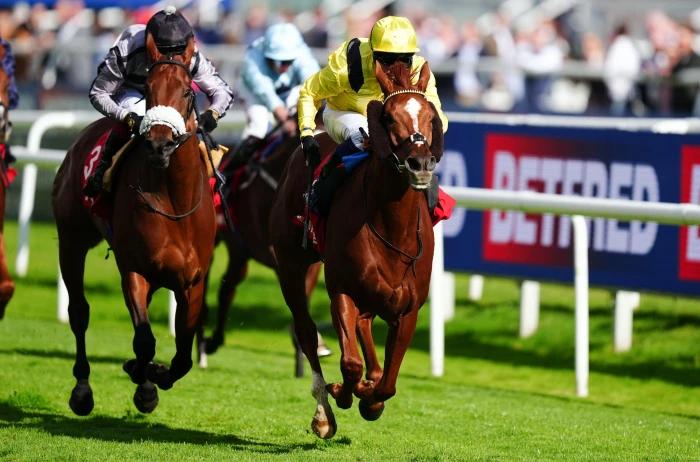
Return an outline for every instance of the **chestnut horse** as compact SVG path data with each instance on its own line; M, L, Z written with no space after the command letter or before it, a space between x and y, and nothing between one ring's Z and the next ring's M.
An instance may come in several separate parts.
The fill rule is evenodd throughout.
M227 197L228 205L237 218L234 233L225 228L217 233L217 243L223 241L227 249L228 263L219 288L217 300L218 304L216 326L211 336L204 339L205 347L200 349L209 354L215 353L224 342L226 324L229 310L235 296L237 286L246 278L248 260L252 258L270 268L274 268L275 263L271 249L268 219L275 192L284 167L294 149L300 145L298 137L283 136L269 157L261 161L255 160L248 163L247 174L238 190L230 192ZM308 297L316 284L321 263L309 267L306 282L306 293Z
M0 320L4 317L5 310L14 292L15 285L10 276L7 265L5 252L4 231L4 219L6 200L6 191L8 179L7 174L7 165L5 157L9 154L8 145L11 129L11 123L9 120L9 110L10 104L9 91L10 79L4 68L0 67L0 143L3 150L3 157L0 161L1 176L0 187ZM5 47L0 46L0 63L4 59L6 51Z
M370 156L335 194L335 201L327 218L326 245L323 255L301 248L302 229L292 224L293 217L302 213L306 171L303 153L299 148L288 164L271 212L270 224L279 277L285 299L293 314L297 336L313 372L312 393L318 403L311 427L320 438L331 438L338 429L326 393L331 393L340 409L352 406L353 395L359 398L359 411L366 420L376 420L384 410L384 401L395 395L399 368L415 330L418 312L428 295L434 241L430 215L424 190L429 187L435 166L441 155L443 141L442 124L435 108L424 95L431 74L427 63L422 68L416 84L412 83L415 78L402 62L385 69L377 62L375 72L385 96L384 103L372 100L367 107L370 148ZM326 286L331 300L331 313L341 348L341 368L343 382L326 385L316 353L315 325L309 314L304 291L304 275L307 267L323 257L325 261ZM388 323L384 370L380 367L371 333L372 322L377 315ZM317 137L323 153L332 151L334 144L325 133ZM362 380L363 365L357 344L359 336L367 371L366 380Z
M137 386L133 401L140 412L151 412L158 404L157 386L165 391L191 369L193 340L199 321L203 301L205 276L212 255L215 235L214 207L205 166L200 155L196 135L196 118L190 66L195 44L191 41L182 55L161 55L149 33L145 42L150 62L145 87L146 115L141 126L142 137L119 166L119 174L112 186L111 202L112 208L108 225L88 212L81 203L81 182L84 159L101 135L114 126L114 122L103 118L87 127L69 150L54 182L53 207L58 229L60 266L69 295L70 325L76 339L76 358L73 373L77 381L69 402L71 408L77 415L88 415L93 407L92 391L88 381L90 371L85 348L85 333L88 325L89 307L84 295L83 282L86 252L104 238L112 248L121 275L124 298L134 326L133 348L136 358L124 363L124 370ZM169 367L153 362L156 343L148 318L148 306L153 293L162 286L174 291L177 302L176 323L176 353Z

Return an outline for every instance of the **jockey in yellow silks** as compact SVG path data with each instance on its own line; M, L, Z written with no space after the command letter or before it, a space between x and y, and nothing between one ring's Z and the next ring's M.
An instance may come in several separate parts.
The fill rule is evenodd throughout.
M371 100L383 101L384 96L374 73L375 61L387 66L399 61L411 67L414 83L418 82L419 72L426 60L416 54L419 50L415 31L410 21L403 17L388 16L376 21L368 38L354 38L345 42L330 54L327 65L306 80L301 89L297 108L302 147L311 168L318 164L320 156L318 143L313 136L316 125L314 119L324 99L326 103L323 115L324 126L329 135L338 145L330 163L331 167L323 170L330 173L315 185L317 199L330 198L333 192L342 182L346 175L343 169L332 168L341 162L342 157L364 150L364 140L360 128L367 132L366 107ZM435 78L432 73L424 96L435 106L442 121L443 131L447 131L448 121L442 110L435 83ZM314 207L323 214L327 206Z

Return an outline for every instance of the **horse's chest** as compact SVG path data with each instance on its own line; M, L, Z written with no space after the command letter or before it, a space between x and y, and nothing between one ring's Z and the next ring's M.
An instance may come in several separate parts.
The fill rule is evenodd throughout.
M380 314L383 318L392 317L420 307L424 302L427 296L427 287L415 278L409 269L407 274L397 278L394 274L390 275L383 274L378 268L365 278L358 293L363 294L356 297L362 299L359 304L370 310L380 310Z

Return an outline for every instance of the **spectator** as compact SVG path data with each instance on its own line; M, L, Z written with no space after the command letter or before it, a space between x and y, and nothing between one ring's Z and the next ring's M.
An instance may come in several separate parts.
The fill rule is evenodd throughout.
M617 27L615 31L603 65L604 80L606 84L611 101L611 114L617 116L625 115L630 112L630 105L635 95L635 84L641 69L641 56L635 44L628 34L627 26L623 24Z
M543 22L537 26L531 34L525 34L518 44L517 49L517 63L526 72L525 83L525 105L524 110L531 112L544 112L548 110L545 100L549 93L552 82L552 75L561 70L563 63L563 54L557 43L557 36L553 25L549 22Z
M458 51L458 61L459 65L454 77L455 87L459 101L464 106L470 107L474 106L478 103L481 91L481 86L476 73L476 68L482 48L481 38L478 29L474 23L468 22L463 25L462 44Z
M683 79L679 79L686 70L694 69L700 73L700 58L693 48L693 43L695 35L692 29L687 25L678 25L678 47L674 57L674 64L671 71L671 76L674 77L671 98L671 102L672 110L674 115L690 116L696 116L700 114L700 107L698 107L698 85L696 79L694 83L690 83Z

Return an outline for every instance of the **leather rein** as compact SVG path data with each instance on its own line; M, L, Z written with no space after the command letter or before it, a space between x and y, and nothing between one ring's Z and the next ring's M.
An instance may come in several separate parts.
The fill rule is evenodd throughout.
M156 206L146 195L140 185L135 186L129 185L139 196L143 201L149 210L174 221L178 221L191 215L200 207L203 197L202 173L200 168L199 175L199 184L200 188L198 202L188 211L181 214L171 214ZM188 66L181 62L173 60L173 56L169 54L168 59L162 59L154 62L148 67L147 72L149 73L156 67L160 65L177 65L184 69L191 81L192 77ZM186 120L195 109L195 96L194 91L190 88L188 92L188 106L185 115L182 119ZM180 149L178 145L175 150Z

